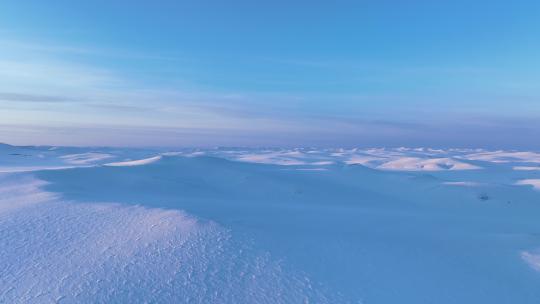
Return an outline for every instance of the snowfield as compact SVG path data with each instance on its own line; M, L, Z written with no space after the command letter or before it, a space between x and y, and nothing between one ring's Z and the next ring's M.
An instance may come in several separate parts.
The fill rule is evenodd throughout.
M0 303L532 303L540 303L540 170L537 170L540 154L528 151L493 151L458 149L439 150L426 148L408 149L259 149L227 148L178 150L50 147L18 147L1 144L0 152Z

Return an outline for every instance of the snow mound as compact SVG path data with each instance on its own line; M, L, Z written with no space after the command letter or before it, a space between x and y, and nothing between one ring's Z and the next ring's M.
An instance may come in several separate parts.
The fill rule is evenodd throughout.
M419 171L430 171L453 170L467 170L480 169L480 167L466 163L462 162L449 158L438 158L428 159L413 157L404 157L384 163L376 168L380 169L388 170Z
M400 148L398 149L368 149L364 150L356 149L336 149L316 150L312 149L276 150L270 150L226 151L221 150L215 151L207 151L207 155L212 155L229 159L246 162L278 165L285 166L305 166L330 165L342 162L349 165L363 165L374 169L389 170L412 171L473 170L481 167L457 160L452 157L433 157L452 153L441 150L425 149L412 149Z
M293 165L302 165L306 164L305 162L294 158L283 156L287 154L275 153L267 153L263 154L246 154L241 156L237 158L237 160L245 162L257 163L266 164L271 164L288 166Z
M354 155L345 161L345 163L351 165L351 164L355 164L364 165L369 167L373 167L373 164L379 162L384 162L385 158L380 157L370 156Z
M532 187L540 191L540 179L523 179L525 180L520 180L516 182L516 185L525 185L534 186Z
M516 166L512 168L517 171L540 171L540 167L526 166Z
M110 154L91 152L87 152L89 153L70 154L61 156L60 158L65 160L68 164L80 165L84 165L96 163L96 162L107 159L114 158L114 156Z
M138 160L128 161L109 163L103 165L107 166L117 167L130 166L137 166L150 164L158 161L162 159L162 156L154 156L156 157L152 157Z
M525 162L540 163L540 153L525 151L487 151L489 152L484 152L469 154L463 156L464 159L475 160L479 160L497 163L520 162Z

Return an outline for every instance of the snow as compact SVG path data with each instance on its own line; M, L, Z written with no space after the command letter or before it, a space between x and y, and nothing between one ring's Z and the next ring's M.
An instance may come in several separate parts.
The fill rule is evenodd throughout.
M109 163L105 164L105 166L115 166L119 167L124 166L137 166L149 164L160 160L162 156L156 156L152 157L138 160L128 161Z
M518 161L536 163L540 163L540 153L527 151L484 151L484 152L469 154L462 157L470 160L480 160L501 163L506 163L514 161Z
M9 197L2 196L0 200L0 256L0 300L11 303L47 303L51 302L84 303L153 302L240 303L255 302L259 303L302 302L307 299L322 303L334 302L313 289L308 278L298 273L288 272L267 254L257 252L245 246L235 246L229 231L215 223L197 220L180 211L105 203L77 204L61 200L56 196L39 189L44 184L38 180L25 180L22 184L1 186L0 193L10 193Z
M236 148L144 150L135 149L48 147L19 147L0 145L0 166L8 172L0 175L0 302L13 303L340 303L540 303L540 221L540 192L529 186L540 188L540 171L520 170L515 167L534 167L535 152L416 148L330 149L258 149Z
M111 162L120 162L129 159L137 158L152 157L156 155L157 151L153 150L135 149L121 150L110 148L87 148L65 147L50 147L46 146L40 147L34 147L30 146L24 147L19 147L7 145L2 145L0 148L0 172L24 172L42 170L49 170L64 169L78 167L88 167L100 165Z
M203 155L223 157L234 160L255 163L294 166L307 165L305 166L320 165L328 166L340 162L351 165L356 164L365 166L376 169L402 171L435 171L458 170L468 170L479 169L482 167L451 157L434 157L437 156L451 156L443 150L425 149L415 149L399 148L397 149L368 149L364 150L356 149L340 149L321 151L306 149L281 149L254 151L229 151L225 154L223 150L213 151L208 151ZM412 152L414 157L410 156Z
M540 190L540 179L523 179L525 180L520 180L516 182L516 185L529 185L534 187L535 189Z
M540 171L540 167L536 166L538 167L526 166L517 166L513 167L514 170L523 171Z
M60 156L60 158L65 160L66 162L70 164L81 165L91 164L99 161L111 158L115 157L114 156L110 154L90 152L88 153L71 154Z
M465 170L480 169L480 167L469 164L462 162L457 161L449 158L441 158L423 159L415 157L403 157L385 163L377 167L381 169L393 170L416 171L429 171L452 170Z
M293 156L296 154L292 154L285 152L287 153L275 153L253 154L246 154L241 156L236 159L238 160L248 162L267 164L286 165L302 165L306 163L298 160L294 158L288 157L286 156L289 155Z

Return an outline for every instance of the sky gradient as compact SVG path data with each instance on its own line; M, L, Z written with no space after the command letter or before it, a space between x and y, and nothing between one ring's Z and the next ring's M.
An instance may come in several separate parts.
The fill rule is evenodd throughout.
M0 141L15 144L160 146L411 146L540 149L540 34L540 1L359 1L182 1L46 1L6 1L0 2Z

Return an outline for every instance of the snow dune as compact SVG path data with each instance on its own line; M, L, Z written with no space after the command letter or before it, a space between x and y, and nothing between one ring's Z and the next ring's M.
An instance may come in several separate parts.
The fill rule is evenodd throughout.
M429 171L452 170L465 170L480 169L480 167L448 158L441 158L423 159L415 157L403 157L384 163L376 168L390 170L415 171Z
M275 150L251 151L230 151L230 153L220 153L221 151L207 151L206 155L212 155L245 162L280 165L287 166L326 166L341 162L351 165L357 164L376 169L386 170L407 171L430 171L463 170L481 169L481 167L452 157L435 157L438 156L445 156L446 152L442 150L424 149L415 149L411 150L403 148L397 149L368 149L364 150L356 149L332 149L324 151L319 151L311 149Z
M525 151L483 151L483 152L464 155L463 158L471 160L479 160L500 163L505 163L518 161L523 162L540 163L540 153Z
M195 157L204 155L251 163L270 164L284 166L313 166L324 167L342 163L352 165L356 164L380 170L411 171L452 171L482 169L482 162L494 164L513 164L515 171L534 171L539 169L531 164L540 163L540 153L528 151L493 151L458 149L440 149L418 148L412 149L406 148L386 149L382 148L364 149L315 149L309 148L287 149L228 149L224 148L208 149L189 149L164 151L129 149L49 147L18 147L3 145L0 150L0 172L12 172L31 171L45 169L60 169L72 167L104 165L113 166L121 166L140 165L157 160L159 156L184 156Z
M534 166L521 159L500 163L501 152L496 152L497 157L476 159L466 157L488 151L420 148L376 149L257 149L229 148L150 151L133 149L0 146L0 164L6 168L26 167L26 172L0 174L0 302L13 303L140 303L525 303L538 304L540 297L539 236L540 193L520 184L537 185L539 178L537 170L514 170L515 166ZM40 170L54 166L71 166L60 170Z
M533 186L535 189L540 190L540 179L523 179L525 180L521 180L517 182L516 181L516 185L526 185Z
M0 146L0 172L25 172L41 170L62 169L77 167L85 167L101 165L108 163L127 161L129 159L140 159L157 156L158 152L154 150L134 149L97 148L53 147L46 146L32 147L34 146L20 147L5 144Z
M287 165L303 165L307 163L296 158L302 154L290 152L273 152L275 153L269 152L271 153L253 154L245 154L238 157L237 160L242 161L249 162L266 164Z

